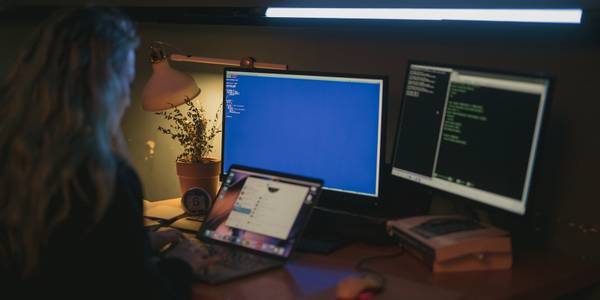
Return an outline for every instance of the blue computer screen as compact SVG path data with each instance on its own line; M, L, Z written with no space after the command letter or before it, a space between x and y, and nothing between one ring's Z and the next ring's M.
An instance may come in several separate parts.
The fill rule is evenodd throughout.
M323 179L326 189L373 196L378 196L382 111L383 79L304 75L283 73L268 73L227 70L225 76L225 94L223 150L223 169L227 170L231 164L236 164Z

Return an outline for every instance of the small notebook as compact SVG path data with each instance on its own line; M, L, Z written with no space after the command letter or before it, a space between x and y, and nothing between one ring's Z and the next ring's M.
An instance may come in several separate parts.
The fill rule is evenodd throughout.
M180 208L170 206L158 205L156 206L150 207L145 210L144 215L145 217L150 218L164 220L171 220L176 218L186 213Z

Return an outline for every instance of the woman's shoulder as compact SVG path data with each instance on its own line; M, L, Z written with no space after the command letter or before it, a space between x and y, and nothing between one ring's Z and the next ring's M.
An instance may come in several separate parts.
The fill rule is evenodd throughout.
M127 195L135 198L141 200L143 197L143 190L141 182L139 177L136 171L131 165L128 160L118 155L115 155L116 168L115 185L115 195L120 196Z
M139 180L137 173L134 168L129 161L129 160L119 155L114 155L114 159L116 164L117 176L123 176L132 177L138 180Z

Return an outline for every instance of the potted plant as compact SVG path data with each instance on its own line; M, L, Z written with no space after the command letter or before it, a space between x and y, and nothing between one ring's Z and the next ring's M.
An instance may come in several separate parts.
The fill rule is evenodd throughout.
M214 147L211 142L221 130L217 125L220 109L216 114L214 120L208 120L204 108L197 108L191 99L185 98L185 104L188 108L185 114L177 107L173 107L171 110L158 112L155 113L167 120L172 121L168 128L159 126L158 130L168 135L183 147L183 152L177 157L176 162L177 175L179 176L180 186L182 194L193 187L200 187L205 189L213 198L216 196L221 165L220 160L207 157Z

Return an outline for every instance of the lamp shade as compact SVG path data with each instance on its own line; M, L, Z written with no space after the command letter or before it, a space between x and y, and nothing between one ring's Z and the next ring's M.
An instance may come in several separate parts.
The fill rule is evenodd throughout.
M153 72L142 93L143 109L147 111L159 111L168 109L185 103L185 99L192 99L199 95L201 91L192 77L187 74L177 71L171 68L167 59L164 59L152 64Z

